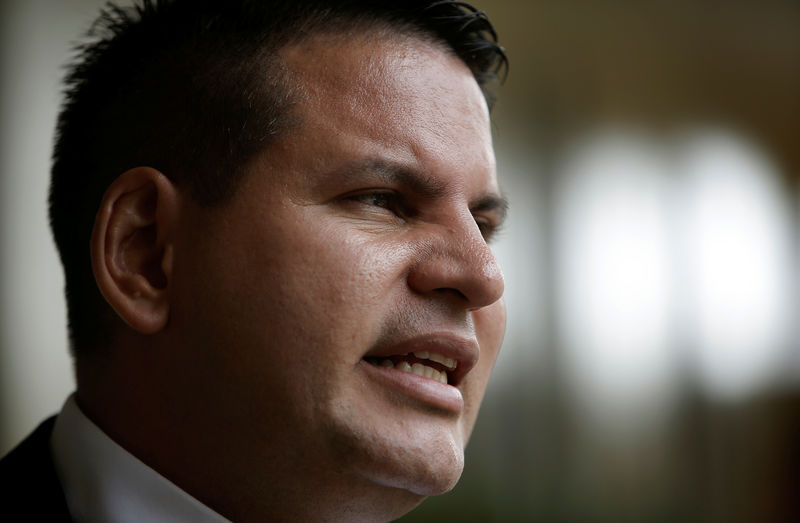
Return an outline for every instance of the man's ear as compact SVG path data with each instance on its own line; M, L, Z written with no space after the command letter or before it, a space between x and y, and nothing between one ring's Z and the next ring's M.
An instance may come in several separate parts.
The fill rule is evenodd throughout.
M103 296L120 317L132 328L144 334L153 334L162 330L167 324L169 316L169 286L171 281L176 223L178 215L179 195L175 186L163 173L148 167L137 167L126 172L117 178L105 192L95 221L91 239L91 259L94 277Z

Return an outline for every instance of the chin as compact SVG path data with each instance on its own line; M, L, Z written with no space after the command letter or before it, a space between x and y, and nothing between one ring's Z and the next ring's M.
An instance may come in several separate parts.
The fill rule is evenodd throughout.
M369 479L377 488L370 497L373 501L378 501L378 509L384 511L380 515L376 512L375 517L366 519L378 521L383 520L394 520L406 514L415 508L428 497L440 495L448 492L454 488L460 478L463 467L463 459L459 459L449 467L439 466L435 468L426 467L416 468L412 471L406 465L399 470L393 466L384 468L381 474L377 474L378 468L372 469L373 474Z
M409 491L417 495L424 497L436 496L447 493L455 487L461 475L460 470L458 473L450 475L441 474L437 475L430 475L417 482L410 486Z
M455 487L461 476L464 464L462 452L458 457L454 457L453 461L446 466L440 465L434 468L430 468L423 474L418 476L413 483L409 486L409 490L414 493L425 497L443 494L450 491Z
M365 395L359 389L358 394L341 394L347 399L325 407L319 415L328 417L323 429L316 432L325 434L323 448L327 448L326 454L333 458L330 463L355 479L353 486L360 485L380 497L386 495L410 503L409 511L426 497L443 494L453 489L461 477L464 466L464 450L472 424L473 413L469 410L456 416L410 402L402 398L387 397L381 394Z
M464 465L464 458L463 449L454 444L450 444L447 449L441 449L436 452L416 452L411 455L404 452L394 454L393 459L372 469L374 481L382 485L402 489L422 498L443 494L453 489L461 477Z

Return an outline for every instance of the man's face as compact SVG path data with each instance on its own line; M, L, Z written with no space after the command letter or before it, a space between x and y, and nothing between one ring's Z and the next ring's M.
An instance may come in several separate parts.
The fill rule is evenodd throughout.
M300 124L267 150L253 165L231 201L211 211L187 204L186 225L193 233L176 249L174 295L170 324L187 347L185 371L175 378L200 402L209 438L247 466L321 478L334 472L342 484L370 483L405 489L419 495L439 494L455 485L463 467L463 453L501 343L505 319L502 272L484 238L502 221L503 207L496 178L487 107L475 81L462 61L421 40L379 37L349 41L319 37L287 49L284 56L304 94L295 107Z

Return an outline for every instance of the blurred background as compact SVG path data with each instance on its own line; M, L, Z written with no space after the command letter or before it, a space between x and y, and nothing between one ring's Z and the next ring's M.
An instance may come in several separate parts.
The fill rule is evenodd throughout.
M474 2L491 16L512 65L494 113L495 142L501 180L512 202L510 220L496 248L506 273L509 319L506 340L468 451L466 473L453 493L427 501L403 521L682 522L800 522L800 159L800 4L795 0L688 1L487 0ZM61 269L47 227L45 207L50 153L61 78L71 44L88 28L101 0L2 0L0 12L0 454L6 452L48 414L56 412L74 386L67 351Z

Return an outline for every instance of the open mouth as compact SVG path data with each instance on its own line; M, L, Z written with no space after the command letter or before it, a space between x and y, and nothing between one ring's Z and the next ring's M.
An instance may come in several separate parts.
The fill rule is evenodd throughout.
M406 354L401 354L384 357L367 357L363 358L369 363L381 367L395 369L403 372L407 372L438 381L442 383L455 385L458 378L456 372L458 365L457 360L432 351L418 351Z

